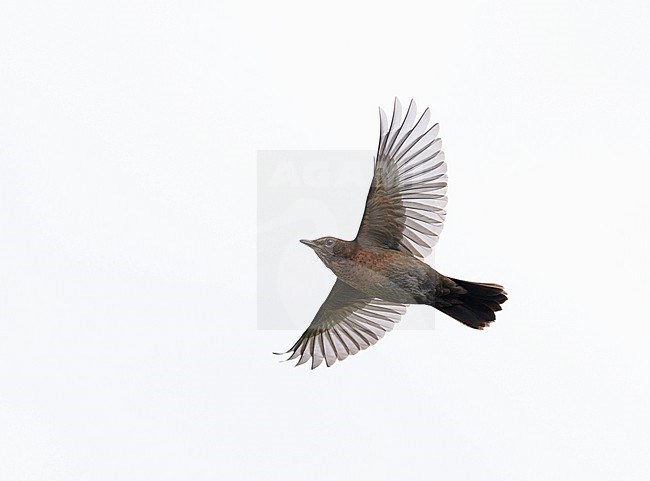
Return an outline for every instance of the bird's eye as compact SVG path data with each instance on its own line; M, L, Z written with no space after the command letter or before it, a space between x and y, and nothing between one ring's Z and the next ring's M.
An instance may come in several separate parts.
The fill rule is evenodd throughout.
M331 247L334 243L333 239L330 239L326 240L325 244L327 245L325 246Z

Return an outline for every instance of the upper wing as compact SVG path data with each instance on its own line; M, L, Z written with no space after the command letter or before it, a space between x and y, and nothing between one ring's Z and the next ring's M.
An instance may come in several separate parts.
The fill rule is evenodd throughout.
M438 123L429 128L430 112L427 108L416 123L416 104L411 100L403 122L400 102L396 98L390 127L384 112L380 107L380 133L379 144L374 166L374 174L360 228L356 239L360 244L403 251L422 258L429 254L436 243L443 226L445 215L447 180L444 154L441 150L441 139L436 138L439 130Z
M319 366L324 359L328 367L338 360L342 360L374 344L399 321L406 310L404 305L391 303L378 299L373 299L337 279L329 295L318 311L313 321L299 339L286 353L292 353L287 360L299 358L297 366L312 358L312 369Z

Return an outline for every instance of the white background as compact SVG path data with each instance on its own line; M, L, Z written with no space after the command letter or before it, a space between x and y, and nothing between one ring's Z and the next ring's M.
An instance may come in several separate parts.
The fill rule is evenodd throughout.
M648 1L351 3L347 2L127 2L4 2L0 10L0 480L425 480L647 480L649 475L650 411L648 165L650 149ZM310 371L279 363L269 352L290 346L300 332L256 330L256 151L262 149L373 149L377 136L377 105L389 108L394 94L430 107L440 125L451 176L447 223L436 252L436 267L451 276L504 283L511 297L492 328L478 333L440 315L434 330L393 332L376 346L329 369ZM325 295L309 279L328 285L332 275L312 256L296 269L307 278L295 295L312 300L303 317L307 325Z

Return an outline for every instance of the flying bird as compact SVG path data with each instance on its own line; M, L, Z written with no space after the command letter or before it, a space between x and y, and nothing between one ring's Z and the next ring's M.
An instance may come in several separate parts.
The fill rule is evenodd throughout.
M429 305L468 326L475 329L483 329L495 320L495 313L508 298L502 286L496 284L471 282L444 276L422 261L432 250L442 230L445 217L447 181L445 158L441 148L438 123L429 127L430 113L428 108L417 119L415 102L411 101L403 119L400 101L396 98L390 124L384 111L380 108L380 136L374 163L374 173L359 230L355 239L347 241L332 237L299 241L311 248L326 266L338 277L331 291L306 330L289 350L281 354L290 354L287 360L298 359L296 366L311 360L312 370L324 362L329 366L374 344L400 320L409 304Z

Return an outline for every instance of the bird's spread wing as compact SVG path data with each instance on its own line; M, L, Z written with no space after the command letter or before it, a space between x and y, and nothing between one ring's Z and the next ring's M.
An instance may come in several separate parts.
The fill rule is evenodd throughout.
M356 239L361 245L374 246L402 251L421 258L429 254L436 243L443 226L445 215L447 180L444 154L441 150L441 139L436 138L439 128L437 123L429 128L430 112L427 108L416 122L416 104L411 101L403 120L399 101L395 99L394 111L389 125L384 111L380 108L380 131L379 144L374 166L374 174L360 228Z
M299 339L285 354L290 353L289 361L298 358L297 366L311 359L312 370L325 360L328 367L338 360L342 360L374 344L399 321L406 310L404 305L371 298L337 279L329 295L318 311L313 321Z

